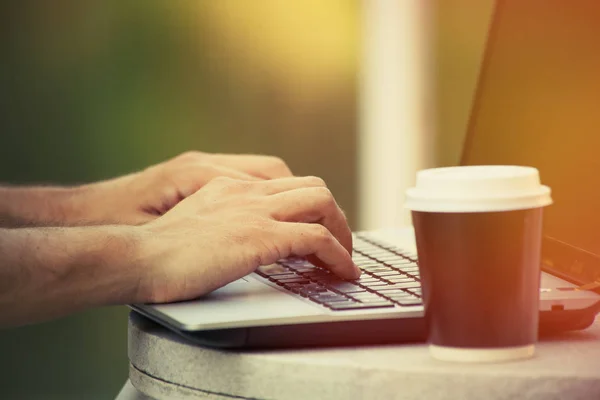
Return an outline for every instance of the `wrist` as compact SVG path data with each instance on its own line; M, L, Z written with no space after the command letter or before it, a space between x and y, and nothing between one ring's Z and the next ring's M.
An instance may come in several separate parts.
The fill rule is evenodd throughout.
M37 226L53 226L76 225L83 215L83 202L80 188L72 187L0 187L0 225L8 227Z
M139 251L139 236L135 227L117 226L99 226L95 227L55 228L41 229L43 233L40 245L41 251L37 258L44 261L50 272L48 275L54 282L47 282L48 288L58 288L69 293L69 297L82 300L84 307L102 306L129 303L136 299L142 270Z
M98 278L95 283L94 292L95 306L124 304L142 302L146 295L145 278L148 274L147 262L149 258L145 246L146 241L144 232L138 227L132 226L112 225L84 228L90 232L90 237L85 242L90 243L82 247L82 256L81 265L85 265L89 271L94 271Z
M19 325L61 316L92 307L137 302L140 297L139 284L145 267L139 260L137 227L103 226L101 227L0 229L0 258L4 261L0 274L0 325Z

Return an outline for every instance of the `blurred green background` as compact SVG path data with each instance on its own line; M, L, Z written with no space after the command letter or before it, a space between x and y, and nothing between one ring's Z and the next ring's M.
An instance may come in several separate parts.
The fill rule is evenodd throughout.
M217 152L269 153L284 158L296 174L323 176L354 224L357 212L356 191L357 80L360 72L362 2L343 0L248 0L110 0L98 1L68 0L1 2L0 8L0 182L23 184L34 182L73 184L120 175L163 160L189 149ZM90 311L44 324L0 331L0 399L113 399L127 377L126 335L127 310L124 306ZM435 158L438 165L456 164L461 146L493 0L434 0L433 33L436 89L437 135Z

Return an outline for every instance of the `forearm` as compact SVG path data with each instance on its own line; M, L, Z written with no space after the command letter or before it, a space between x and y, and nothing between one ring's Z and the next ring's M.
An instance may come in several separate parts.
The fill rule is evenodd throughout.
M7 227L38 226L51 226L82 225L85 221L84 204L82 200L85 188L53 187L20 187L0 186L0 226Z
M142 264L134 228L128 227L106 226L107 227L0 229L0 327L26 324L56 317L95 306L136 302L141 298L139 287Z

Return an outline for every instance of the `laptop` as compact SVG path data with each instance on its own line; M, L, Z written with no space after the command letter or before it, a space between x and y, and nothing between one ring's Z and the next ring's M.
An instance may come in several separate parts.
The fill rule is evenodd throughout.
M540 300L540 329L542 333L582 329L590 325L600 310L600 159L597 154L600 144L600 40L600 6L596 1L560 2L506 0L496 2L461 160L462 165L506 164L535 166L540 170L542 181L553 189L554 205L545 209ZM196 300L169 304L136 304L131 306L134 310L200 344L222 348L319 346L398 343L425 340L425 325L416 250L413 231L409 228L354 233L354 259L364 272L358 281L343 281L299 258L261 267L255 272Z

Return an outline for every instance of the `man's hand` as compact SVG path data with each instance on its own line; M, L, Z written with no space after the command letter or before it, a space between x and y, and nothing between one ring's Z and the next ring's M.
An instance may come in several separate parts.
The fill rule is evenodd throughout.
M291 171L281 159L269 156L210 154L198 152L189 152L162 163L133 174L105 181L74 188L51 188L47 187L25 188L0 188L0 226L29 226L124 224L136 225L146 223L165 213L183 199L195 192L216 177L225 177L251 181L271 179L292 176Z
M322 180L314 177L280 179L265 181L246 181L223 178L215 179L160 218L138 229L142 232L140 252L142 262L146 267L140 281L140 302L168 302L195 298L248 274L261 265L267 265L290 256L306 256L314 263L328 269L344 279L356 279L361 273L351 260L352 236L344 215Z
M154 221L140 226L125 225L89 227L55 228L0 229L0 326L19 325L56 317L90 307L114 304L177 301L198 297L254 271L259 265L267 265L292 255L302 256L346 279L355 279L361 274L351 259L352 237L344 215L321 179L312 177L300 178L286 178L258 181L221 178L213 180Z
M181 201L197 191L213 179L219 177L225 177L249 181L270 179L293 176L290 169L281 159L269 156L212 154L197 152L188 152L163 163L148 168L140 172L107 181L89 185L82 188L81 207L87 211L83 214L93 221L126 224L140 224L148 222L165 213Z

